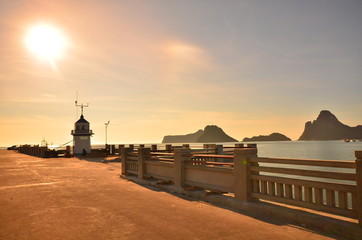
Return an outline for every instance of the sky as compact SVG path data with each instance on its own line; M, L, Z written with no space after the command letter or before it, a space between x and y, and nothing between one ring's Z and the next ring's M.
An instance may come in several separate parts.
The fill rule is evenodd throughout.
M305 122L315 120L321 110L329 110L343 123L353 127L362 123L362 1L358 0L237 0L183 0L107 0L103 1L89 0L68 1L42 0L0 0L0 146L29 143L38 145L44 138L48 143L62 144L72 140L71 131L80 114L80 109L76 110L75 101L78 92L78 103L89 103L89 107L84 109L84 114L95 134L91 143L100 144L105 143L105 123L109 121L108 130L108 143L160 143L165 135L173 135L193 133L207 125L217 125L232 137L237 139L280 132L296 141L302 133ZM26 47L25 40L30 28L40 23L51 25L65 37L66 44L59 57L51 61L39 58Z

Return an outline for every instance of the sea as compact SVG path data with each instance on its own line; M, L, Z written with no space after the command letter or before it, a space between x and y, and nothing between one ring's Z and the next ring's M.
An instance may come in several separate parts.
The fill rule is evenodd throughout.
M296 141L274 142L256 142L258 150L258 156L263 157L276 157L285 158L308 159L337 160L345 160L349 161L351 160L355 160L355 150L362 150L362 141L350 142L345 142L340 140L338 141Z

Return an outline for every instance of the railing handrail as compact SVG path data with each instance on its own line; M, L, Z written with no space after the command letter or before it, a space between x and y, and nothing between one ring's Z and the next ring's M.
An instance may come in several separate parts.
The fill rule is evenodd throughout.
M205 158L227 158L232 159L235 157L232 155L223 155L219 154L221 155L215 154L193 154L192 157Z
M152 152L149 154L154 155L163 155L174 156L174 155L173 151L172 153L164 152Z
M346 173L336 172L326 171L308 170L300 169L280 168L272 167L254 166L250 166L250 171L261 172L276 173L289 175L304 176L310 177L325 178L331 179L344 180L355 181L356 179L356 174L354 173Z
M278 158L258 157L254 157L249 159L250 162L258 163L262 163L283 164L301 165L310 166L330 167L341 168L355 168L356 166L355 162L353 161L348 161L328 160L308 159L300 159L282 158Z

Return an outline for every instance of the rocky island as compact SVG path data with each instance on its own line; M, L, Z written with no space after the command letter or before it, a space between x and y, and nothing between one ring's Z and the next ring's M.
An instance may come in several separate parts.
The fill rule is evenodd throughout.
M269 135L262 135L251 137L252 138L247 138L247 137L243 139L243 142L247 142L264 141L291 141L291 139L280 133L273 133Z
M209 125L205 127L204 132L197 140L197 142L203 143L204 142L237 142L239 141L235 139L226 134L221 128L215 125Z
M339 121L336 116L329 111L323 109L320 113L316 120L312 122L310 121L306 122L304 131L298 140L332 140L353 139L362 139L362 124L355 127L351 127L344 124Z
M233 138L228 135L219 127L215 125L207 125L204 130L198 130L197 132L189 134L183 135L169 135L164 137L162 143L192 143L197 142L201 143L205 142L238 142L237 140Z
M189 143L196 142L199 137L205 132L201 129L197 131L197 132L184 135L172 135L164 136L162 143Z

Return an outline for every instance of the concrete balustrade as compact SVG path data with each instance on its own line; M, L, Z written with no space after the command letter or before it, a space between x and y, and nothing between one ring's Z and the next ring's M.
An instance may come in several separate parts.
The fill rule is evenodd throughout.
M18 147L18 152L25 154L27 154L33 156L40 157L44 158L53 156L54 155L52 150L50 150L45 146L33 145L35 146L27 145L22 145Z
M121 174L125 176L134 176L138 178L146 178L151 177L165 181L172 181L176 191L181 192L188 186L200 187L207 190L234 194L235 199L245 202L256 202L262 200L298 206L342 216L357 219L362 227L362 151L356 151L356 161L315 160L305 159L286 159L258 157L256 145L252 144L245 145L237 144L233 149L233 155L225 155L220 146L205 145L198 152L186 145L176 148L166 144L166 150L157 152L155 147L149 148L139 148L137 152L132 148L121 148L122 168ZM342 169L341 172L324 170L329 168ZM199 152L207 152L208 148L214 148L213 152L205 154ZM280 164L289 165L294 167L281 167ZM230 162L219 161L225 159ZM310 166L307 168L298 166ZM335 181L342 181L341 184ZM318 167L323 169L313 169Z

